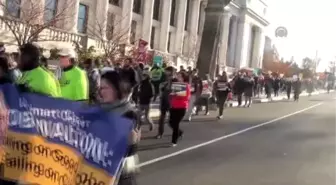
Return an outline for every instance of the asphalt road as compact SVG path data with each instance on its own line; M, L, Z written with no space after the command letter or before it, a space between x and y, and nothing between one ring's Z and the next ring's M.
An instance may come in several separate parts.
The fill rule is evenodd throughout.
M335 185L335 117L336 93L301 98L299 102L283 102L260 104L256 104L249 108L230 108L225 111L225 119L218 121L214 118L215 114L206 117L202 116L196 118L190 123L184 123L182 127L186 133L182 141L174 148L169 147L171 130L167 127L165 137L160 140L153 139L154 133L144 133L144 138L140 147L141 173L138 179L139 185L171 185L175 184L182 185Z

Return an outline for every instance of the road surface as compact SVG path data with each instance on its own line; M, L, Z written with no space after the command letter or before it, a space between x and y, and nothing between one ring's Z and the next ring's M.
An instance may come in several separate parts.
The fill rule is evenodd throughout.
M217 121L214 114L208 117L200 116L190 123L184 123L182 127L185 131L185 135L176 148L169 147L171 130L167 127L165 137L160 140L153 139L154 133L144 133L144 139L140 145L141 173L138 179L140 185L274 185L335 185L335 115L336 93L301 98L299 102L280 102L254 105L250 108L235 108L227 109L223 120Z

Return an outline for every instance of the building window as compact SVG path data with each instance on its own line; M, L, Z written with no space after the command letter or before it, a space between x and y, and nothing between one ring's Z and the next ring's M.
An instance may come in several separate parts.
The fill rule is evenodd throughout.
M176 5L176 0L172 0L171 10L170 19L170 24L171 26L175 26L175 19Z
M79 7L78 15L77 30L80 33L86 33L87 29L87 24L88 6L84 5L85 4L80 4Z
M137 22L133 20L131 24L131 32L130 43L133 44L135 43L136 39L136 32Z
M6 0L6 13L10 16L17 18L20 18L20 12L21 0Z
M134 13L141 14L141 9L142 1L140 0L134 0L133 5L133 11Z
M154 2L154 6L153 19L158 20L159 22L160 10L160 0L155 0Z
M187 8L185 18L185 30L188 30L189 25L189 21L190 7L190 0L187 0Z
M150 42L150 46L153 50L154 46L155 40L155 27L152 27L151 33L151 37L150 40L151 38Z
M168 37L167 50L169 52L170 52L171 38L172 33L170 32L169 31Z
M56 15L57 11L57 8L58 0L45 0L45 5L44 20L45 22L49 22L53 20Z
M109 12L108 14L107 21L106 36L106 37L108 40L112 40L113 39L114 29L115 29L114 26L115 16L114 14Z
M109 3L116 6L120 6L120 0L109 0Z

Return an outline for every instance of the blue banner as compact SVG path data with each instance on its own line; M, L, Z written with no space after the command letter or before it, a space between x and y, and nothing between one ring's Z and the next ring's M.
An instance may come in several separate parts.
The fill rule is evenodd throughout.
M19 181L25 184L58 185L76 185L87 184L106 185L113 184L127 150L128 142L128 137L132 128L131 121L103 111L97 107L91 107L79 102L74 102L42 96L36 94L26 93L21 93L12 85L0 86L0 102L2 102L0 110L1 118L7 117L9 119L1 119L1 129L5 123L9 126L3 139L2 156L2 165L4 170L0 177L6 179L13 181ZM4 136L2 128L1 136Z

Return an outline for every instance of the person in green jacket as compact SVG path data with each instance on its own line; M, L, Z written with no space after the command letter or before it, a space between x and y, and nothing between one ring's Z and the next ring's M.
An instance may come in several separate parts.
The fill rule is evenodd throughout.
M156 101L157 96L158 98L159 93L160 85L164 80L164 71L161 67L156 64L154 64L150 72L151 74L151 81L154 87L155 93L155 95L153 101Z
M89 95L88 88L89 88L87 76L86 72L77 66L75 65L75 61L76 55L74 50L65 48L66 49L61 50L59 54L60 58L60 65L63 71L60 80L60 82L62 98L69 100L76 101L84 101L88 100L88 93Z
M40 58L41 54L39 48L33 44L29 43L23 45L20 49L20 61L18 66L22 73L22 75L16 82L19 86L23 86L28 89L29 92L33 92L53 97L61 97L59 86L55 78L51 75L44 69L40 65Z

